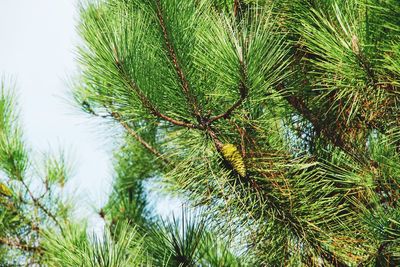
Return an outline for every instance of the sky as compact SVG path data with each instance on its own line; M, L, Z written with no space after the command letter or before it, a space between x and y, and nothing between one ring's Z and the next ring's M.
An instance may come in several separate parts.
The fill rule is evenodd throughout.
M89 219L89 224L95 231L102 228L103 222L95 212L104 205L111 189L113 174L111 160L116 130L110 128L110 124L106 125L102 121L90 118L73 105L70 96L71 88L70 84L71 78L77 71L75 49L80 40L75 28L78 21L77 6L78 0L0 0L0 76L12 77L15 82L21 118L26 141L31 146L32 150L40 152L65 150L74 166L74 175L67 186L67 190L74 199L79 208L78 217ZM159 198L154 205L157 213L165 217L172 212L178 213L181 203L178 199Z
M16 85L16 93L26 142L33 150L40 152L65 150L73 166L74 175L66 190L77 194L79 198L77 202L80 207L86 207L81 215L86 216L83 212L87 212L95 225L101 224L101 220L94 215L93 208L100 207L104 204L107 198L112 180L111 152L113 147L109 138L103 134L101 122L90 119L70 102L70 88L69 81L76 71L75 55L74 51L79 39L74 28L77 22L77 1L73 0L0 0L0 76L11 77Z

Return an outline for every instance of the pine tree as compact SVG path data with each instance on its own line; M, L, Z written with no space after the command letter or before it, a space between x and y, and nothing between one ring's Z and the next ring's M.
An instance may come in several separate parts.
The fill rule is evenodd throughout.
M133 143L131 167L127 163L121 170L133 170L118 177L115 185L118 193L113 193L105 216L117 221L123 218L147 231L149 238L143 244L151 266L237 266L232 261L224 263L207 261L198 245L191 251L192 245L200 242L207 231L215 231L218 243L239 248L231 250L233 259L244 251L246 260L240 264L254 266L400 266L400 213L399 204L400 164L399 86L400 64L400 7L395 0L259 1L163 0L106 0L89 3L82 7L79 31L85 43L79 49L81 72L74 94L77 101L87 113L112 120L122 126ZM145 202L133 202L133 195L143 201L141 186L143 178L158 177L165 193L177 195L190 206L203 208L199 217L207 223L194 223L189 235L179 238L180 231L168 224L150 222L144 211ZM123 202L137 203L133 210L121 209ZM185 257L178 253L187 241ZM76 246L90 254L92 250Z
M61 191L69 177L69 168L64 154L45 153L43 157L39 157L30 151L24 140L18 120L17 108L11 86L4 81L0 81L0 169L1 173L0 182L0 266L37 266L41 263L44 252L42 244L43 238L43 230L61 227L61 223L69 217L69 206Z

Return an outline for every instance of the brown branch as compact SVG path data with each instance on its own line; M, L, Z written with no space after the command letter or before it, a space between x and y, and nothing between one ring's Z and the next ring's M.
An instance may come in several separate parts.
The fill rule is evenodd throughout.
M127 123L123 121L120 115L114 112L111 112L111 116L117 120L126 130L129 134L133 137L151 153L161 160L167 165L171 163L168 159L167 159L156 149L148 143L138 134L133 130L131 129Z
M27 191L34 204L35 205L36 205L49 217L55 222L57 226L61 228L61 225L55 215L51 212L44 206L43 205L38 198L35 197L32 192L29 188L27 184L22 180L24 179L20 179L21 182Z
M29 244L23 243L17 239L12 239L0 237L0 244L3 245L13 248L14 248L29 252L37 252L41 250L41 248L39 247L31 246L27 245Z
M134 90L144 106L149 109L150 113L155 116L167 121L175 125L190 128L196 128L196 125L189 123L177 120L165 115L158 111L150 101L137 86L135 83L131 82L130 81L129 85L132 90Z
M289 228L300 240L304 240L304 244L311 247L313 249L318 252L319 256L323 261L331 264L331 266L340 267L347 267L348 265L343 261L333 252L323 248L323 242L315 238L311 235L306 234L304 228L310 227L301 222L291 211L279 204L276 199L272 197L267 194L265 197L266 202L268 202L272 209L276 211L276 219L285 224L289 226ZM257 192L263 189L262 185L256 180L252 179L250 183L253 189ZM261 213L257 213L254 215L260 218L264 215Z
M91 114L98 117L106 118L111 117L113 118L124 127L127 132L133 137L151 153L163 161L167 165L171 163L168 159L167 159L156 149L147 142L124 121L123 120L119 114L115 112L109 112L109 115L100 115L95 112L90 106L87 102L86 104L87 108L90 113Z
M209 127L206 129L208 134L209 134L215 145L218 151L222 150L223 144L218 138L215 132Z
M109 112L109 115L100 115L95 112L90 106L87 102L86 104L88 110L92 115L105 118L110 117L111 117L118 121L132 137L133 137L141 144L150 152L158 158L162 160L165 164L170 164L170 162L168 159L164 158L162 154L152 146L148 143L137 133L133 130L129 126L121 117L119 113L113 112Z
M234 16L236 17L238 15L238 11L240 7L240 5L239 0L234 0Z
M333 145L349 152L351 151L351 147L346 143L340 135L338 131L340 131L339 129L335 129L335 132L331 129L324 127L325 122L320 120L320 118L313 113L307 106L303 100L294 95L290 95L284 92L284 88L281 83L278 87L278 92L280 92L283 98L300 114L312 124L314 128L317 133L322 133Z
M244 64L241 60L240 62L241 70L240 69L241 75L241 79L239 87L240 98L226 111L223 113L215 116L209 119L209 123L211 123L222 118L225 119L229 118L232 114L243 102L246 98L248 94L248 89L246 85L247 78L246 69Z
M388 242L384 242L380 244L375 253L370 254L368 258L364 261L357 265L357 267L362 267L367 265L366 263L370 262L372 259L377 258L380 256L384 256L385 254L384 252L386 248L389 244Z
M211 118L210 117L209 123L211 123L217 120L222 119L226 119L230 117L235 109L237 109L243 102L245 98L245 96L241 96L239 100L232 105L227 111L221 114L215 116Z
M169 38L167 29L162 12L161 7L160 1L156 0L157 11L157 15L161 29L163 33L164 40L170 57L174 66L176 73L179 78L181 84L182 90L185 95L187 100L192 106L194 114L199 122L203 121L202 120L201 112L196 99L190 91L189 84L182 69L180 65L174 48Z
M316 131L320 131L320 129L319 124L320 124L318 119L307 106L304 102L297 97L293 95L288 95L287 93L283 92L283 86L280 86L279 90L278 90L286 101L298 112L306 119L311 122L316 130Z
M319 253L321 253L320 255L323 260L329 263L333 266L338 267L345 267L349 266L349 265L342 261L333 253L329 251L322 251Z
M135 92L139 99L142 103L144 107L145 107L149 110L151 114L175 125L192 129L196 128L200 128L199 126L189 122L186 122L174 119L160 112L151 102L144 93L140 89L135 82L130 79L125 70L122 63L117 54L116 50L114 50L114 55L116 62L117 67L123 77L123 79L127 85L131 90Z
M30 224L30 228L37 233L38 233L40 229L39 226L34 223L31 219L27 217L24 213L18 212L18 216L20 216L23 222L24 221L28 221ZM15 206L15 203L10 201L9 200L5 206L5 207L8 211L12 211L17 212L19 207ZM23 199L22 200L22 196L19 196L19 201L20 201L24 204L29 204L28 202Z

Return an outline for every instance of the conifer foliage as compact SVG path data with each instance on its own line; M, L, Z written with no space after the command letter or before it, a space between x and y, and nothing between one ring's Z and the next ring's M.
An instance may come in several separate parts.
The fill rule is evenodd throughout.
M204 207L225 237L233 234L241 237L231 242L241 243L253 266L356 266L375 265L395 266L400 264L399 154L400 150L399 100L400 48L399 44L400 12L398 2L393 0L265 1L108 0L86 4L82 10L80 32L86 43L80 49L81 80L74 96L88 113L113 119L122 125L128 134L148 151L160 165L159 172L165 192L176 194L191 205Z
M82 3L79 29L83 42L78 51L80 71L73 93L76 101L86 113L112 121L115 129L124 129L123 146L116 152L114 189L106 206L98 213L105 219L107 228L102 238L88 235L85 227L69 223L46 231L42 260L51 266L400 266L400 6L398 0L262 0L95 0ZM181 218L161 219L151 213L151 196L146 190L155 190L178 197L193 209L185 210ZM15 164L0 166L11 177L26 160L17 153ZM12 190L0 184L1 199L10 197ZM0 150L0 165L7 154Z
M63 154L44 153L44 156L39 157L31 151L25 143L19 123L15 97L12 92L12 85L4 80L0 84L0 207L0 266L37 266L42 263L44 251L42 246L43 236L43 230L50 228L61 228L61 223L68 219L70 208L62 194L62 190L70 175L70 168Z

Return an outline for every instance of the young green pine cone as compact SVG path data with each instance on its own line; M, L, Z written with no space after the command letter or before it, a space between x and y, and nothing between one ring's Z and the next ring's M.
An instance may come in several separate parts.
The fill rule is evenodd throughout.
M8 197L12 196L12 192L11 191L7 186L2 183L0 183L0 194L1 194Z
M229 162L229 163L232 167L241 177L245 177L246 175L246 169L244 163L244 161L239 151L235 145L231 144L226 144L222 146L221 151L222 154L225 160Z

